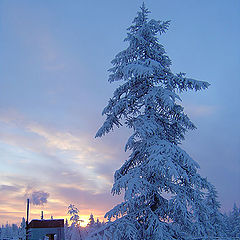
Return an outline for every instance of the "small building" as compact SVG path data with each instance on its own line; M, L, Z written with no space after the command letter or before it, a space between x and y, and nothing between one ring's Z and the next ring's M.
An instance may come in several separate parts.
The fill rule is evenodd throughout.
M64 240L64 219L56 219L46 220L43 219L39 220L33 220L29 223L28 228L28 239L31 240Z

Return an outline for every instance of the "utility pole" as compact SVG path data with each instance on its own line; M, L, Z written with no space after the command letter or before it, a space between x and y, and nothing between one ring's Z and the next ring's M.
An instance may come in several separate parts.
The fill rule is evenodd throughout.
M28 198L27 200L27 210L26 225L26 240L29 240L29 210L30 202Z

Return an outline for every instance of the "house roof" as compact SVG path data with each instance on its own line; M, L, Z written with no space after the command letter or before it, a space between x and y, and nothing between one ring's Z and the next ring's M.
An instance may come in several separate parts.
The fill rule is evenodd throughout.
M28 227L31 228L55 228L64 227L64 219L56 219L52 220L33 220L30 222Z

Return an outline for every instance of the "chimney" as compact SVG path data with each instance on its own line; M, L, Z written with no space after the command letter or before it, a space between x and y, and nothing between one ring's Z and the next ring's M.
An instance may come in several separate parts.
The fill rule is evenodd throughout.
M44 219L43 215L43 211L41 211L41 220L43 220Z

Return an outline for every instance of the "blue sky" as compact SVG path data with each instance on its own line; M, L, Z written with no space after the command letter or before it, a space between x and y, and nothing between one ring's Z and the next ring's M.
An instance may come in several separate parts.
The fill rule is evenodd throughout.
M100 218L115 204L120 201L122 197L112 197L110 193L113 173L122 164L128 155L122 150L129 134L127 129L121 129L101 139L94 139L95 133L104 121L101 112L117 85L107 83L108 75L107 71L111 66L110 62L118 52L126 48L127 43L123 42L126 32L142 2L137 0L107 1L72 1L54 0L50 1L2 0L0 4L0 33L1 37L0 50L0 157L0 222L15 222L24 215L26 196L34 191L45 191L50 194L47 205L41 206L32 206L32 217L37 217L43 208L47 216L62 217L66 215L68 204L73 203L78 206L84 220L92 212ZM234 202L240 205L240 129L239 125L240 119L239 106L240 78L240 2L236 0L200 0L172 0L166 1L146 0L146 5L151 10L150 19L171 20L170 30L159 38L173 63L172 68L174 72L186 72L187 76L212 83L208 90L200 93L187 93L182 96L183 106L199 129L187 134L183 147L201 166L201 174L209 179L217 188L223 211L227 211L232 208Z

